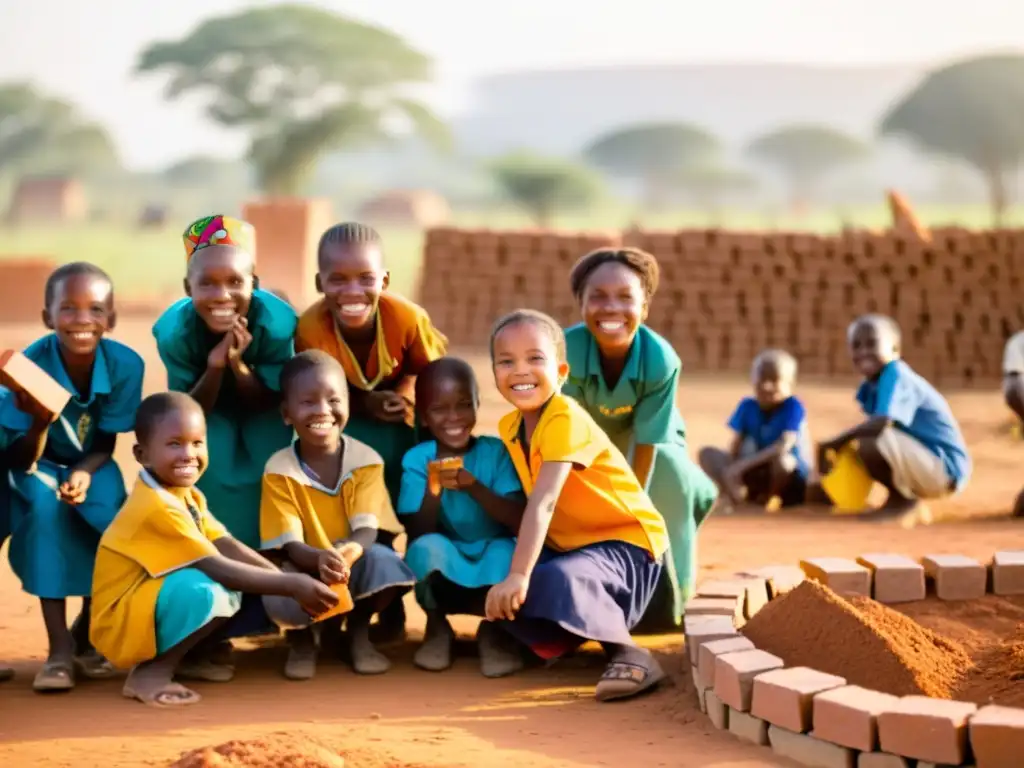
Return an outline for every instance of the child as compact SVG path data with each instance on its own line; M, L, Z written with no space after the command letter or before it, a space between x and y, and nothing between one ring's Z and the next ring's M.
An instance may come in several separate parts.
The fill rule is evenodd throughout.
M261 510L262 549L276 551L288 568L317 576L327 584L347 584L355 605L346 620L354 671L363 674L385 673L391 664L369 641L370 620L413 586L416 578L394 550L376 543L379 524L395 518L384 482L381 457L368 446L342 433L348 420L348 387L343 369L335 359L318 350L298 354L284 366L281 378L284 419L296 431L298 442L277 452L269 461L264 474ZM311 629L314 620L293 600L266 600L268 614L281 626L297 630L289 633L290 651L284 674L293 679L309 679L315 674L316 640Z
M1004 346L1003 367L1003 390L1005 402L1018 419L1018 427L1024 426L1024 330L1010 337Z
M779 498L783 507L804 504L811 461L811 455L806 411L801 401L792 394L797 372L797 361L786 351L771 349L759 354L753 362L751 376L755 397L744 397L727 423L734 434L729 452L714 448L703 448L700 453L700 465L734 504L746 499L764 507L774 498Z
M208 509L205 497L194 487L209 463L204 410L190 397L180 393L163 393L149 396L137 410L134 455L143 468L126 502L102 538L96 563L91 635L94 643L120 668L133 667L123 687L124 696L158 707L175 707L197 703L200 695L172 681L189 654L199 655L217 640L242 635L269 626L259 598L243 600L242 593L249 595L273 594L290 596L314 612L327 611L339 599L327 586L304 574L283 572L229 534Z
M558 391L568 373L563 332L550 317L523 309L499 319L492 334L491 351L497 388L516 410L501 419L499 430L528 496L508 578L490 589L486 599L486 619L479 632L505 632L543 658L555 658L587 640L600 641L610 659L595 692L599 701L629 697L655 686L665 675L652 655L634 644L629 633L644 614L661 574L668 541L665 522L639 483L624 456L581 406ZM515 672L523 663L504 643L503 673Z
M848 329L848 341L853 364L865 379L855 395L867 417L866 421L819 445L819 471L824 475L828 470L827 454L852 442L870 477L888 489L888 500L875 516L913 519L915 514L926 519L927 511L918 507L920 500L940 498L962 490L969 478L972 466L960 429L946 401L939 392L900 359L901 346L900 329L890 317L866 314L856 319Z
M316 287L325 297L306 311L299 320L296 338L296 351L318 349L337 359L345 370L351 394L351 418L346 428L347 434L373 448L383 459L386 486L393 505L397 505L402 473L402 456L419 441L414 428L413 398L415 378L428 363L444 355L447 341L433 326L426 312L415 304L386 291L391 276L383 267L382 242L376 230L357 223L342 223L326 231L319 241ZM404 635L405 612L400 601L393 602L391 610L381 619L381 639L394 640ZM398 531L381 531L379 542L389 546Z
M291 441L291 430L282 422L279 410L278 380L281 366L292 356L296 314L289 305L270 293L260 290L254 272L254 230L248 223L219 214L195 221L184 233L187 266L185 289L187 296L171 306L153 327L158 351L167 370L169 390L190 393L205 410L213 464L198 485L233 537L250 547L259 547L259 504L262 469L271 455Z
M397 511L403 518L409 538L405 559L417 578L416 597L428 617L424 640L413 659L422 670L441 671L451 666L454 632L445 616L459 613L482 614L487 589L507 577L525 502L519 478L500 438L473 435L479 404L478 385L471 365L460 359L444 357L427 365L416 380L416 406L420 419L435 439L415 446L403 459L403 480ZM457 467L439 469L440 493L429 491L430 463L455 456L460 460ZM490 659L489 649L483 650L480 659Z
M23 352L73 395L61 414L53 418L24 393L0 389L0 446L5 447L10 468L10 562L25 591L40 598L49 645L48 657L32 683L37 692L66 691L74 688L76 669L88 678L106 678L115 672L88 644L88 620L94 561L101 536L126 497L123 477L112 457L118 434L133 429L136 408L141 400L144 366L142 358L128 347L104 337L116 324L113 285L108 275L93 264L77 262L60 267L49 276L44 289L43 323L52 331ZM83 597L83 611L70 630L67 625L66 598Z
M565 332L569 370L562 392L578 401L624 455L667 524L670 546L661 583L645 618L644 628L656 630L680 625L684 606L694 590L697 566L697 532L717 498L716 486L689 457L685 425L675 403L682 363L668 342L644 324L659 281L659 266L652 255L636 249L599 249L580 258L570 273L570 285L584 321Z
M4 481L8 476L9 470L9 462L6 457L6 451L0 451L0 551L9 536L10 530L10 493L9 482ZM14 678L14 670L6 666L0 666L0 682L6 682Z

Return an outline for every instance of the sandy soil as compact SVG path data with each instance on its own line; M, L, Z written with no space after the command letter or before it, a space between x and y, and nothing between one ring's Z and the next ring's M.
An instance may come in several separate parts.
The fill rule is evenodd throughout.
M473 658L462 659L446 674L432 675L411 668L412 643L391 651L395 669L381 678L359 678L337 662L324 661L316 681L294 684L281 679L282 648L265 648L240 654L238 677L231 685L197 685L205 700L199 706L180 711L156 711L120 698L118 681L83 683L72 694L44 697L31 693L30 681L45 652L45 638L35 602L21 593L4 557L0 567L0 659L16 667L17 679L0 687L0 765L33 766L166 766L185 751L230 740L289 734L299 743L309 737L347 754L353 768L392 766L518 766L528 762L540 768L625 765L730 768L785 765L764 750L746 746L714 730L697 710L676 637L649 638L644 641L661 652L675 683L645 698L617 705L597 705L590 696L602 663L595 653L585 653L553 668L493 682L480 677ZM734 516L710 520L700 535L703 576L813 555L851 556L867 551L893 551L915 556L952 551L984 558L997 549L1024 548L1024 523L1005 519L1022 482L1019 467L1024 447L1009 437L1008 418L996 392L952 394L951 399L977 463L972 485L961 497L934 507L943 523L910 531L856 520L795 515L763 517ZM679 396L694 446L725 441L728 412L748 388L744 381L694 376L687 378ZM816 436L836 432L856 419L851 386L801 385ZM165 383L143 318L124 318L116 337L140 349L149 362L147 389L154 392ZM480 429L491 430L504 409L491 389L484 359L475 357L486 397ZM38 335L37 326L3 327L4 345L22 345ZM117 450L129 479L134 472L128 439ZM420 633L423 619L410 602L411 637ZM471 638L475 622L458 621L459 634Z

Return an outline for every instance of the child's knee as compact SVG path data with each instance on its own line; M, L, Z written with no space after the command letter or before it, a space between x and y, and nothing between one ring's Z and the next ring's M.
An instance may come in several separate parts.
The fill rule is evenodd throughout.
M1024 377L1018 375L1005 377L1003 386L1004 400L1008 407L1015 412L1020 413L1024 412Z
M702 470L710 477L715 478L719 476L728 462L728 456L723 450L713 447L704 447L699 450L698 455L698 463Z

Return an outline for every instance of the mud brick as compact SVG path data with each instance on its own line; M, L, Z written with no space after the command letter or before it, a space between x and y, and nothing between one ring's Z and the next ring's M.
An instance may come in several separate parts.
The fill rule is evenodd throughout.
M846 685L846 679L805 667L794 667L765 672L754 679L751 710L751 714L773 724L798 733L806 732L811 729L813 700L816 694Z
M951 555L926 555L921 561L928 579L933 583L936 596L943 600L957 601L977 599L985 595L987 583L987 568L977 560L961 555L953 554Z
M814 734L820 738L837 744L866 752L870 752L878 747L878 734L877 719L880 714L896 706L900 701L899 697L855 686L844 686L817 694L813 702L813 718Z
M992 705L981 708L969 721L969 737L975 761L979 768L1017 768L1024 763L1024 709Z
M1024 594L1024 551L1003 551L995 553L991 564L992 580L992 590L994 594L1003 596Z
M741 575L759 577L765 579L770 600L780 595L790 591L805 580L805 574L801 568L791 565L769 565L745 572Z
M817 768L856 768L856 753L850 749L823 741L812 736L788 731L776 725L768 727L768 738L773 751L777 755L794 761L802 765Z
M720 730L728 729L729 712L728 708L717 696L713 690L709 689L704 692L704 703L706 712L713 725Z
M768 746L768 724L762 720L729 706L727 716L729 732L741 739L762 746Z
M863 752L858 755L857 762L857 768L915 768L916 761L910 760L901 756L888 753L878 752Z
M722 616L696 616L684 618L684 629L686 644L689 648L690 659L691 663L697 663L699 647L705 643L737 636L738 634L731 618Z
M696 593L696 597L735 598L743 603L740 609L743 616L750 617L768 601L767 587L764 578L745 574L738 574L734 578L722 580L711 580L699 585Z
M754 677L762 673L785 666L782 659L759 649L720 655L715 660L714 689L719 698L733 708L745 712L750 709Z
M800 566L808 578L824 584L838 594L853 594L871 597L871 573L869 569L850 559L829 557L808 559L800 561Z
M891 708L878 715L878 731L881 750L921 760L932 761L939 764L958 765L963 763L968 752L968 720L977 710L977 705L964 702L935 699L922 696L906 696Z
M690 616L713 615L730 617L739 621L743 618L742 612L743 604L742 600L735 598L704 597L699 596L688 601L685 607L685 615Z
M856 559L858 563L870 569L873 575L872 597L878 602L889 603L910 602L924 599L926 595L925 571L922 565L903 555L874 553L862 555Z
M710 688L714 686L715 661L717 657L724 654L755 650L755 646L748 638L738 635L734 637L708 642L700 646L698 653L698 672L703 683Z
M8 349L0 353L0 382L6 386L22 389L50 414L60 414L72 395L45 371L19 351Z

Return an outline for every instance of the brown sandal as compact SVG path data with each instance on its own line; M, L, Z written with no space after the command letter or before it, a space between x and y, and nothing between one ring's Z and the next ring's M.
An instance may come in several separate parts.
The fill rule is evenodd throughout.
M75 686L75 672L73 664L58 660L47 660L35 677L33 683L33 690L38 693L64 692L72 690Z
M126 683L123 689L123 696L157 708L175 708L194 705L201 701L201 695L177 683L170 683L149 693L137 691Z
M595 696L598 701L604 702L632 697L655 687L665 678L665 673L654 658L650 657L646 665L631 661L613 661L609 663L596 687Z

